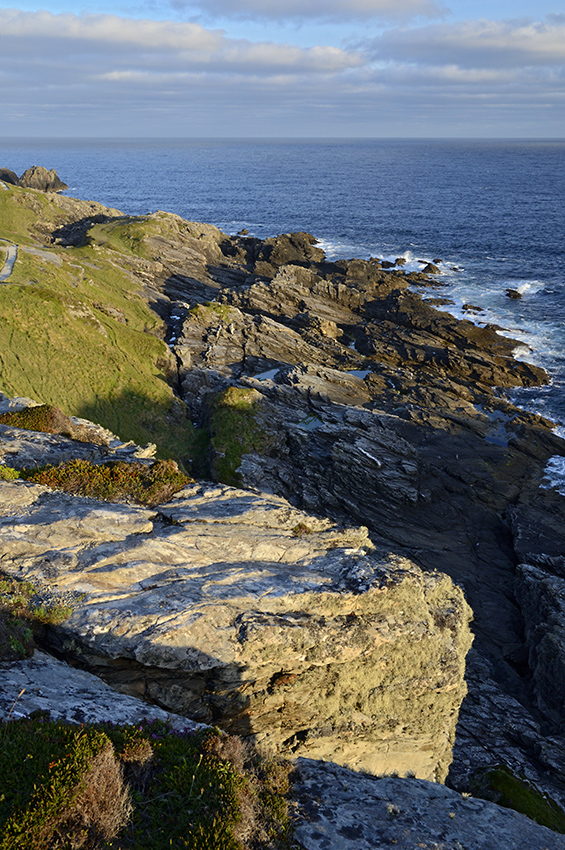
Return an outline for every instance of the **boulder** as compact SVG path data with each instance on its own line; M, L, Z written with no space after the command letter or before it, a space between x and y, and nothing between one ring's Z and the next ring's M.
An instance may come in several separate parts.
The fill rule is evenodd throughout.
M46 192L60 192L68 189L68 185L61 181L54 169L48 170L41 166L33 166L25 171L19 179L18 183L19 187L36 189Z
M461 591L443 574L424 573L408 560L375 551L365 529L343 527L292 508L284 499L215 485L192 485L157 512L49 492L48 488L17 482L0 482L0 540L4 569L14 576L34 582L45 599L71 599L74 609L69 621L48 630L47 645L132 696L147 697L169 711L243 735L287 755L309 755L376 772L412 772L421 777L442 782L447 773L459 705L465 693L464 662L471 640L468 624L470 612Z
M3 167L0 170L0 180L6 183L13 185L18 185L18 176L14 172L7 168Z

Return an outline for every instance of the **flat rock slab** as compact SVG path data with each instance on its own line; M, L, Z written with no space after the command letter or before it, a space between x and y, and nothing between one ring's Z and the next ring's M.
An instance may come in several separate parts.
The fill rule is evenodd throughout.
M300 758L297 762L297 780L294 790L301 818L296 829L295 838L305 850L439 850L494 850L501 847L510 850L565 850L565 837L537 824L520 814L483 800L463 796L444 786L417 779L403 779L391 776L379 778L360 775L331 763L322 763Z
M85 671L73 668L45 653L36 651L32 657L0 669L2 685L0 692L0 717L16 719L27 716L36 711L48 711L52 720L63 720L75 723L107 723L136 725L144 721L160 720L167 721L175 728L203 728L201 725L130 696L117 692L96 676Z

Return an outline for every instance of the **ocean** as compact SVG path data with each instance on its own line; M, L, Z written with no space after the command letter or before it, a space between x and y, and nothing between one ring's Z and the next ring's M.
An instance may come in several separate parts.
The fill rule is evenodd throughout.
M186 219L213 223L230 234L246 228L250 234L262 237L298 230L312 232L329 258L406 257L410 268L421 268L421 261L440 260L442 294L453 301L448 311L480 323L495 323L520 342L516 355L544 367L552 377L550 386L518 391L511 398L518 404L552 419L565 437L565 140L128 140L0 139L0 164L20 174L32 164L56 169L73 197L98 201L132 215L163 209ZM554 481L562 476L565 495L565 458L549 467ZM483 311L469 314L463 308L467 303ZM508 298L507 289L516 290L522 298Z

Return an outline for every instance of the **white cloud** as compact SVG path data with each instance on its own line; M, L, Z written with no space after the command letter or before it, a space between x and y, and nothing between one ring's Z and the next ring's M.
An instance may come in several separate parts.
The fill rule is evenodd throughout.
M111 79L107 74L139 74L154 69L184 71L202 67L212 68L216 74L234 71L255 73L259 70L267 75L285 70L304 73L331 74L359 65L362 61L358 53L331 46L316 46L309 48L228 38L221 30L208 30L197 24L126 19L111 15L55 15L48 12L26 13L13 10L0 10L0 32L2 36L2 58L11 62L26 55L32 74L42 63L46 69L48 82L50 73L57 73L52 63L76 79L86 78L97 64L108 66L99 78Z
M0 10L0 101L3 107L0 134L94 135L443 135L563 135L565 88L565 17L555 15L544 23L482 21L390 29L385 34L349 48L315 45L309 47L230 37L225 32L193 23L127 19L112 15L79 15ZM544 124L539 126L540 111L545 112Z
M371 42L370 47L378 58L394 60L404 63L437 64L439 58L442 63L466 67L512 67L517 68L534 65L552 66L565 64L565 21L562 16L554 16L557 20L549 19L544 23L513 21L490 21L486 20L470 21L450 25L446 24L391 31Z

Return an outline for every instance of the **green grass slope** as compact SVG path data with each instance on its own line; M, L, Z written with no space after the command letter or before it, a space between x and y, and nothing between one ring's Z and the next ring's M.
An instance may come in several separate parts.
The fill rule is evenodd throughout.
M121 220L119 242L106 247L93 240L82 247L44 247L45 235L68 220L68 215L49 194L12 187L0 193L0 240L18 244L18 257L9 280L0 285L0 391L10 396L23 395L61 408L67 414L81 416L102 424L126 440L157 443L159 457L171 457L186 465L190 456L193 433L182 403L174 395L170 382L175 369L174 359L162 338L162 322L139 295L140 283L134 274L136 245L140 243L140 219L131 219L132 238L128 240L128 219Z

